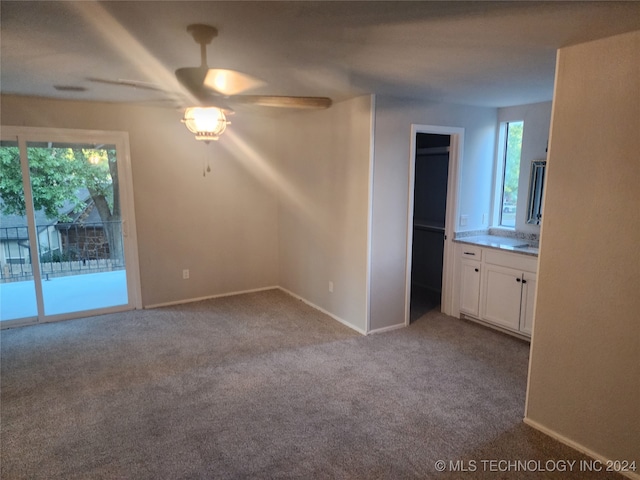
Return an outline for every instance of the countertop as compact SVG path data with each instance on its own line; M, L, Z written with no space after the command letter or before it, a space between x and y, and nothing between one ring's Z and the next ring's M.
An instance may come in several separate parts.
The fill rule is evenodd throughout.
M505 237L492 235L478 235L474 236L462 237L454 239L455 242L476 245L484 247L507 251L532 256L538 256L539 249L537 244L532 244L527 240L509 237Z

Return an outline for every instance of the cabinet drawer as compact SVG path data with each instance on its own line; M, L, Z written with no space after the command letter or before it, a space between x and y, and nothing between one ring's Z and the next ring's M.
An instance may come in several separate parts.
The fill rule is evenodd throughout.
M486 263L535 273L537 270L537 257L533 257L524 255L500 252L495 250L485 250L484 261Z
M465 258L478 261L481 261L482 257L482 248L476 246L465 244L460 244L460 250L461 258Z

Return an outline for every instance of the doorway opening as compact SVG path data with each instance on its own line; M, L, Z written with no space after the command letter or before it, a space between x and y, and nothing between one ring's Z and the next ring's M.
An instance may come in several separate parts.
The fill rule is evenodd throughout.
M413 125L410 176L408 228L406 325L415 320L434 308L448 314L451 310L452 276L448 265L453 265L452 248L453 229L457 196L458 166L460 162L463 129L454 127L438 127Z
M412 322L433 308L439 308L441 303L447 187L450 145L451 139L449 135L417 133L415 141L416 145L414 187L413 234L410 316Z

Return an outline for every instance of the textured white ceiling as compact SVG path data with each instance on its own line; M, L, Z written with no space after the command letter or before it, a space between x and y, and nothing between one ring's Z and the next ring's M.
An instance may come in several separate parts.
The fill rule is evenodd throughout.
M561 47L640 28L640 2L564 2L348 1L248 2L188 1L34 2L1 0L1 91L7 93L60 98L131 102L161 102L177 96L150 90L91 82L89 77L150 82L170 92L182 92L172 73L179 67L200 65L199 47L185 30L189 23L206 23L218 27L219 35L208 48L208 66L239 70L267 81L267 85L252 93L265 94L330 96L337 101L368 92L482 106L505 106L551 100L556 50ZM83 92L57 91L55 86L87 88Z

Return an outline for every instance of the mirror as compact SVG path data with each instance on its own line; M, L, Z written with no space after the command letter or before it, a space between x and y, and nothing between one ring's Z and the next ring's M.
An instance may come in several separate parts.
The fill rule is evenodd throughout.
M537 160L532 162L529 189L529 193L527 213L527 223L539 225L541 223L542 215L543 190L546 165L546 160Z

